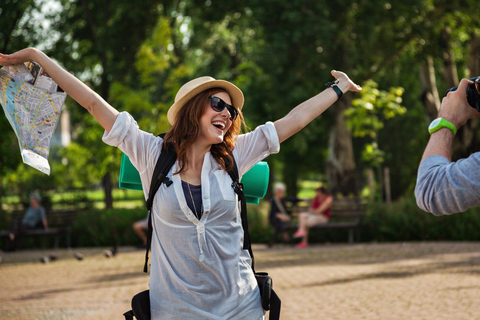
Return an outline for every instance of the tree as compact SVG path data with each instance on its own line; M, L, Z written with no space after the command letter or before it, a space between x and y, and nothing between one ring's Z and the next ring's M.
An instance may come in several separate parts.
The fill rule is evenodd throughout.
M29 46L35 46L44 39L46 38L41 18L34 18L42 15L39 12L39 8L43 3L43 1L23 0L12 0L2 3L0 10L0 52L5 53L11 53ZM10 172L16 169L22 162L18 145L18 141L13 130L6 117L1 116L0 119L0 178L0 203L4 192L4 177ZM35 17L32 16L35 12Z
M404 91L403 87L391 87L388 91L378 90L378 85L374 80L369 80L364 84L363 89L358 96L353 102L351 107L344 112L347 118L346 123L355 138L366 138L370 141L365 144L361 153L362 157L361 160L365 163L367 168L376 168L378 185L380 186L379 191L382 192L383 181L382 166L385 160L385 152L380 148L378 139L379 133L384 128L386 121L406 113L406 108L401 105Z
M334 2L321 1L314 4L305 2L296 3L276 0L265 3L248 2L241 6L234 3L215 3L199 1L185 1L182 9L174 12L177 19L185 29L184 33L172 32L183 45L173 47L182 51L181 56L192 77L207 74L241 83L246 97L244 111L250 126L255 126L268 119L275 120L285 115L292 107L320 91L326 81L330 79L328 66L337 66L348 73L359 82L374 76L388 81L377 81L386 88L392 82L389 73L389 66L405 53L409 54L418 37L416 32L442 13L429 2L415 3L415 10L411 10L411 3L396 1L381 6L367 1L352 3L348 1ZM327 150L324 146L329 141L329 173L331 187L343 194L357 191L355 154L349 129L345 124L344 111L351 107L352 95L347 95L322 117L323 121L315 121L304 130L282 145L282 154L273 157L273 163L282 163L284 179L289 181L289 190L296 190L296 181L300 175L323 171ZM404 74L396 73L399 80ZM428 18L426 23L421 17Z
M96 1L77 0L62 2L64 10L54 26L62 34L55 46L53 52L55 57L61 61L67 69L77 74L91 85L106 101L110 101L113 82L135 83L137 75L136 71L132 64L138 49L150 30L152 29L161 10L161 5L156 1L143 1L139 3L118 0ZM111 172L118 171L120 158L117 150L109 147L102 143L101 138L103 131L82 108L74 107L72 111L72 117L76 126L74 130L79 144L96 151L92 161L103 172L102 184L105 194L105 204L108 209L113 206Z

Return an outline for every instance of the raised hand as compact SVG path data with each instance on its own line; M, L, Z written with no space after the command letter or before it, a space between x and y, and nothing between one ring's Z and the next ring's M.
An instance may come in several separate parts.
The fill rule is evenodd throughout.
M439 111L438 116L443 118L449 121L455 125L457 129L466 123L466 121L472 118L480 118L480 112L470 106L466 98L466 91L469 85L471 85L473 82L467 79L462 79L459 85L457 90L448 92L448 94L442 100L441 106Z
M26 48L9 55L0 53L0 65L5 66L18 64L33 60L32 56L33 57L36 49L32 48Z
M336 78L338 81L337 86L341 89L343 93L347 93L348 91L357 92L362 90L362 88L358 85L353 82L345 73L340 71L332 70L331 72L332 76Z
M110 131L119 112L111 106L102 98L86 85L56 63L41 51L34 48L27 48L9 55L0 53L0 65L4 66L18 64L28 61L36 61L54 81L72 98L91 113L100 124L108 131Z

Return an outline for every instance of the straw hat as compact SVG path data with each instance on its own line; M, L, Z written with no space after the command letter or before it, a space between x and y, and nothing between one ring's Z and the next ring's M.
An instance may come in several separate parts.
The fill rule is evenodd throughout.
M201 92L211 88L223 88L228 92L232 100L233 106L238 110L242 109L244 102L244 97L242 92L236 85L224 80L217 80L209 76L204 76L192 80L183 85L179 90L176 95L174 104L169 109L167 113L167 119L172 126L175 122L177 113L187 102Z

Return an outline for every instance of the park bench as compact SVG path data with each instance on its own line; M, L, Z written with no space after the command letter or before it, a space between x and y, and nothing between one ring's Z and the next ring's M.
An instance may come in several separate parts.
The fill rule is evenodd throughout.
M334 198L329 221L328 223L314 226L310 228L310 231L316 230L335 229L344 229L348 230L348 242L352 243L355 241L360 241L360 229L362 225L362 221L366 214L366 204L361 198L348 198ZM302 212L308 212L311 201L310 199L300 199L292 204L290 208L293 219L298 218L298 214ZM288 229L295 229L299 226L291 224Z
M49 227L48 229L40 229L26 230L22 232L21 237L33 236L36 237L54 237L54 248L57 249L60 243L60 238L64 238L67 248L71 248L71 233L73 222L77 211L71 210L64 210L62 211L51 211L46 213ZM12 221L16 221L20 222L25 212L14 212ZM8 237L11 230L0 230L0 237Z

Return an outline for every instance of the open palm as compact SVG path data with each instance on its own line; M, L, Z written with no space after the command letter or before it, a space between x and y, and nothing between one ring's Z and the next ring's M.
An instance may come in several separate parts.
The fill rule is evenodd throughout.
M348 75L343 72L339 71L332 70L331 73L339 82L339 86L342 87L342 90L345 94L345 92L350 91L357 92L362 90L362 88L358 85L353 82L348 76Z

